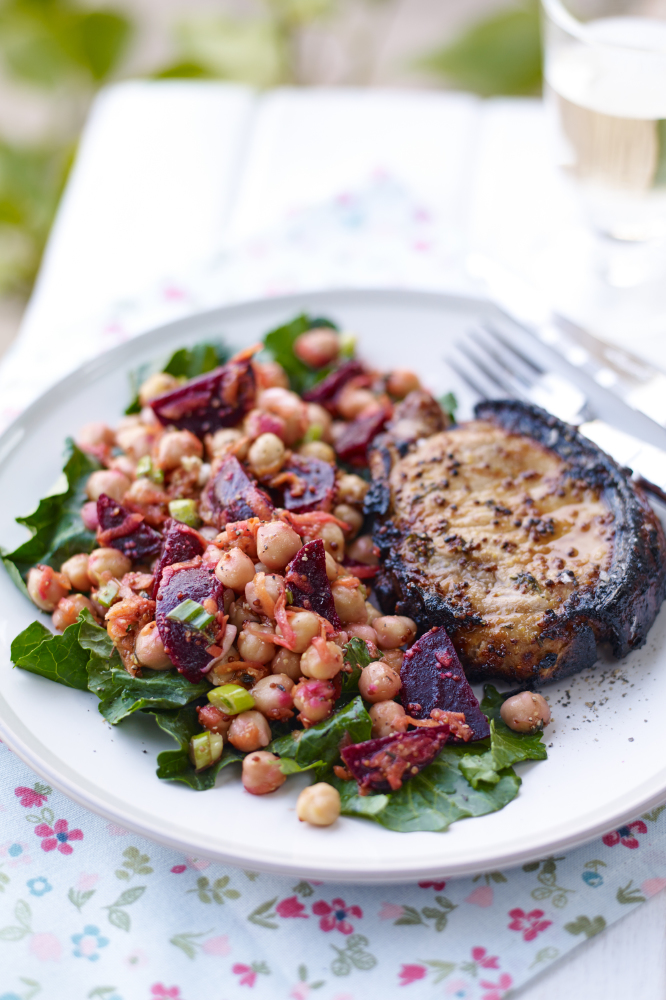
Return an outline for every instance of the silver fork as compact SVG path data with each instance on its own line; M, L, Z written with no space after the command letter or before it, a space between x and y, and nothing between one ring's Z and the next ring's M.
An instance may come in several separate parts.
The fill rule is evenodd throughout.
M511 398L538 405L568 423L577 426L581 432L609 454L622 466L633 470L633 479L660 500L666 503L666 452L598 419L586 395L580 387L561 374L548 370L524 352L490 321L485 321L472 329L454 345L454 351L447 359L450 366L471 391L481 400Z

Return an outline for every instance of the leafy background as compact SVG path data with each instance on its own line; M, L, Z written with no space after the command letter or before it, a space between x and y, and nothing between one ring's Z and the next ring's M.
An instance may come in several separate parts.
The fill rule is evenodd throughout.
M283 84L443 86L474 91L481 95L538 93L541 81L538 0L109 0L108 4L78 0L0 0L0 353L13 333L35 278L48 233L75 153L78 135L95 92L106 83L128 77L238 80L262 88Z

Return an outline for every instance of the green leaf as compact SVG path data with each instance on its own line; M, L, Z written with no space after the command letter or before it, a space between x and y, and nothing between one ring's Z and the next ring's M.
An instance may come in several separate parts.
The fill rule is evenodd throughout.
M287 776L292 774L299 773L318 768L322 768L326 766L324 761L318 760L306 765L299 764L296 760L286 757L280 760L280 769L282 773Z
M290 758L303 768L319 762L329 766L335 764L339 758L341 744L347 735L353 744L370 739L372 722L359 696L331 717L305 730L299 730L273 740L267 749L283 758Z
M291 389L302 394L324 378L331 368L313 370L295 355L293 346L298 336L315 327L327 326L333 329L338 329L332 321L322 318L312 318L305 314L301 314L289 323L270 331L264 338L264 346L270 356L284 368L288 376Z
M16 518L17 522L29 528L32 537L3 558L15 565L20 574L25 575L30 568L38 563L49 565L59 569L62 563L76 553L91 551L97 545L94 533L87 530L80 517L80 508L87 500L85 485L90 474L101 467L95 459L78 449L72 440L68 438L65 463L60 480L52 492L40 501L35 511L28 515Z
M547 758L547 751L542 739L542 733L522 734L510 730L501 719L497 720L491 717L490 726L491 749L479 756L471 756L461 760L460 769L474 789L478 789L480 783L497 784L501 771L515 763L529 759L540 760Z
M501 721L500 709L503 703L509 695L500 693L492 684L485 684L483 698L480 704L482 712L486 715L489 720Z
M269 929L277 929L278 925L274 921L276 914L272 912L272 908L277 901L277 896L272 899L261 904L253 910L247 919L254 924Z
M82 647L79 641L79 636L83 621L89 612L83 611L76 622L66 628L62 635L53 635L38 622L33 623L13 640L11 647L11 658L16 666L70 687L81 690L88 690L88 679L87 666L90 656L88 650ZM36 643L41 628L43 630L41 642Z
M111 907L109 910L108 917L109 921L112 925L129 932L131 925L131 920L128 914L124 910Z
M79 17L78 29L80 60L96 82L101 82L108 78L117 67L127 48L132 32L131 25L127 18L116 11L99 9L87 12Z
M24 900L18 900L15 906L14 915L17 921L28 930L30 930L31 920L31 916L32 916L30 907Z
M457 398L454 393L449 391L438 400L441 408L447 416L451 423L455 423L457 409L459 404Z
M574 935L584 934L587 939L595 936L605 929L606 925L605 919L601 916L597 916L591 920L586 916L580 916L575 920L564 925L565 930Z
M633 880L631 880L626 886L618 888L616 896L617 900L620 904L635 904L645 902L646 898L640 891L638 887L632 888Z
M229 352L225 344L220 341L215 343L204 342L194 345L190 348L181 348L174 352L162 366L146 364L129 373L132 396L132 401L125 410L126 414L140 413L141 408L138 395L141 384L153 373L161 371L178 378L190 379L206 373L223 364L229 358Z
M542 65L539 10L537 0L525 0L478 22L451 43L431 53L421 61L421 66L462 89L472 91L482 96L539 94L542 81Z
M128 889L122 892L119 898L111 905L114 907L124 907L132 904L138 900L146 891L145 885Z
M24 927L12 926L0 929L0 940L7 941L18 941L25 937L30 931Z
M212 686L206 681L193 684L175 670L148 672L142 677L133 677L121 667L107 666L98 661L91 661L88 666L89 686L100 698L99 710L106 720L114 725L138 710L148 709L161 710L177 709L205 695Z
M407 905L403 905L403 914L394 921L395 925L411 926L412 925L423 925L424 921L421 915L417 909Z
M456 967L455 963L435 960L425 961L425 964L431 967L435 972L433 979L433 985L437 985L450 975Z
M400 832L430 831L439 832L446 830L452 822L468 817L484 815L501 809L518 794L520 780L510 767L500 772L498 783L477 789L472 788L459 768L461 760L469 755L483 753L485 741L478 741L483 745L445 746L435 761L414 777L405 782L402 788L389 794L358 796L356 784L350 781L342 781L329 772L323 778L339 789L343 814L373 820L386 828Z
M178 711L162 711L153 713L158 726L170 735L180 746L180 750L164 751L159 754L157 760L158 765L157 776L162 779L180 781L199 791L214 787L217 775L222 768L229 764L241 762L245 754L226 744L221 759L204 771L197 774L189 758L188 750L191 737L202 731L194 705L190 704Z

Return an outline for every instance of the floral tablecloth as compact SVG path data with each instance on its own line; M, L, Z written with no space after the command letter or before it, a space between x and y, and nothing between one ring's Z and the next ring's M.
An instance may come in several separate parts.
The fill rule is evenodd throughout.
M92 814L44 784L5 747L0 745L0 1000L93 1000L200 1000L204 990L215 1000L249 997L298 1000L377 1000L389 997L499 1000L586 939L596 935L666 886L666 805L584 847L509 871L402 886L333 885L238 870L162 848ZM235 250L226 249L193 274L167 280L135 301L120 303L68 337L68 349L20 337L0 371L1 424L9 422L31 399L77 363L154 325L198 309L253 296L320 287L377 285L466 290L456 233L443 235L426 212L389 178L376 175L366 187L290 220L284 227Z

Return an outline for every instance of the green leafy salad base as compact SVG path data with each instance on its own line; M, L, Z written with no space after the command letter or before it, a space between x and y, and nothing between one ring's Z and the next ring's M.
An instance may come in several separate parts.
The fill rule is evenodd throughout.
M435 761L393 793L359 796L355 782L338 779L333 769L340 760L340 745L370 740L372 722L358 691L358 678L370 659L366 644L354 638L347 644L345 658L351 671L344 675L341 695L332 716L304 731L286 723L272 723L273 739L268 748L281 758L283 774L311 771L315 781L327 781L340 790L343 815L370 820L392 831L445 831L454 821L500 810L517 795L522 781L511 766L522 761L546 759L547 754L541 733L526 736L511 731L500 718L500 708L505 696L487 684L481 708L490 720L491 737L469 744L445 745ZM219 771L242 761L245 755L226 743L221 759L204 771L196 772L188 756L189 739L201 731L195 707L205 704L210 685L206 680L193 685L174 669L135 678L125 671L107 633L86 609L61 635L55 635L39 621L32 622L11 644L11 658L15 666L61 684L97 695L99 713L113 726L137 711L154 718L156 724L176 742L178 748L157 755L157 777L181 782L200 792L214 787ZM86 498L85 481L100 465L68 439L63 472L57 485L30 515L16 519L31 531L31 537L11 553L2 553L3 563L14 582L27 594L24 577L31 566L40 563L58 567L74 553L91 551L96 545L95 536L84 527L79 511ZM263 341L269 354L286 368L293 389L302 393L327 372L312 373L292 352L296 336L315 325L335 325L326 320L300 316L291 323L270 332ZM187 379L205 373L223 361L227 354L221 345L202 344L175 352L161 370ZM134 398L126 412L138 411L137 387L151 371L145 368L133 375Z

